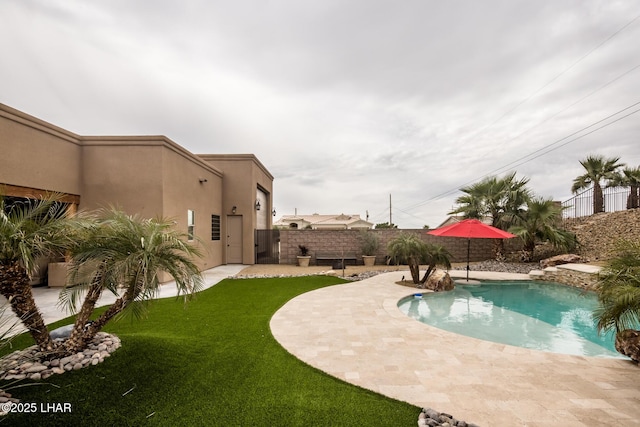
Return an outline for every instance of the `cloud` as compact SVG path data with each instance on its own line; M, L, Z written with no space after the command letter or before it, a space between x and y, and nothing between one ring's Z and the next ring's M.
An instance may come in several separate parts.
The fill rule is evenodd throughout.
M439 224L451 209L458 188L491 173L503 173L510 165L529 178L536 193L555 198L568 197L572 178L581 173L579 160L592 152L619 157L631 164L640 164L637 143L640 112L560 147L568 136L636 102L640 87L640 68L636 52L640 25L634 1L505 2L464 0L455 2L330 0L320 2L270 1L157 1L152 5L122 0L101 2L27 0L0 3L0 42L5 66L0 69L2 102L80 134L164 134L195 153L255 153L275 177L274 202L279 213L369 213L378 222L388 220L388 197L392 194L398 223L405 228Z

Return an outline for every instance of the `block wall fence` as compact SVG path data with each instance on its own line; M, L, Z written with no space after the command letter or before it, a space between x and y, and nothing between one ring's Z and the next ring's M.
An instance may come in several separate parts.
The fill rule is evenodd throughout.
M346 254L355 254L359 260L358 264L362 264L361 255L360 231L354 230L280 230L280 264L296 264L299 253L298 245L303 245L307 247L311 256L311 265L317 265L315 254L319 253ZM385 264L387 257L387 244L401 233L416 234L426 243L443 245L451 254L451 262L464 262L467 258L467 239L461 238L443 237L428 235L424 229L407 230L393 229L368 230L368 232L378 235L380 246L376 254L376 264ZM482 261L492 258L494 239L471 239L470 261ZM523 246L519 238L505 240L505 248L507 252L517 251Z

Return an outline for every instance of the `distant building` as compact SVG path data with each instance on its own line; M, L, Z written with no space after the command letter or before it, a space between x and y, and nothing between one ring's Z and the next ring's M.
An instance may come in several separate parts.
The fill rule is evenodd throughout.
M89 210L114 206L130 214L138 214L146 218L162 217L174 219L176 230L186 234L202 248L203 258L195 260L202 270L225 264L253 264L255 259L255 230L270 230L272 226L272 190L273 176L253 154L195 155L164 136L80 136L0 103L0 194L13 200L24 198L41 198L48 192L62 193L64 201L74 209Z
M373 228L374 224L360 218L359 214L349 215L344 214L336 215L327 215L313 214L311 215L285 215L274 223L274 227L282 229L330 229L334 230L339 229L369 229Z

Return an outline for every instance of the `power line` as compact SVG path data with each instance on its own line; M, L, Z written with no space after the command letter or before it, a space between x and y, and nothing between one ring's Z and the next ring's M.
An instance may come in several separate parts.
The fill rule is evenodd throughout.
M485 177L498 172L504 169L504 171L511 170L513 169L508 167L515 164L518 162L557 144L592 127L609 119L619 114L640 104L640 101L639 101L619 111L593 123L581 129L539 149L517 159L501 167L493 170L484 175ZM620 120L618 119L608 124L612 124ZM563 144L554 149L556 149L561 147L567 144ZM536 156L531 159L532 160L540 156ZM582 136L590 134L590 132ZM544 152L546 153L554 150ZM517 164L524 164L525 162ZM622 117L624 118L629 115Z
M562 71L546 83L541 86L528 96L516 104L515 106L508 110L495 120L479 130L473 137L490 128L534 97L540 92L569 71L593 53L624 30L634 22L640 18L640 13L612 34L575 61L568 67Z
M515 140L526 134L532 130L547 122L576 105L582 102L596 93L610 85L635 70L640 68L640 64L635 66L614 78L593 91L574 102L545 119L522 132L511 139L511 140Z
M418 203L405 208L407 210L414 209L441 198L459 191L460 187L471 184L492 174L502 170L509 171L514 169L508 167L512 165L519 166L542 156L599 130L640 111L637 110L565 143L558 146L533 157L533 155L553 146L622 112L634 107L640 103L638 102L573 133L526 155L488 173L477 179L461 184L458 188L449 190L439 194L423 202ZM495 120L478 131L475 136L488 129L513 112L572 69L589 56L623 31L640 18L640 13L591 49L554 77ZM597 89L561 110L550 117L524 131L511 140L518 138L535 128L552 119L561 113L576 105L601 90L640 67L639 64L601 86ZM396 207L397 210L411 216L418 217L405 211ZM528 160L518 163L516 163L527 158L532 157Z
M403 209L408 210L414 209L441 198L459 191L459 188L468 185L484 178L504 169L505 172L511 170L515 167L529 162L551 152L556 150L604 128L609 126L640 111L640 109L635 110L625 115L592 130L584 134L580 135L561 144L560 143L621 113L640 105L639 101L604 118L599 120L549 144L499 168L493 170L476 179L471 180L459 185L456 189L451 189L432 197L425 201L415 204ZM512 165L513 167L507 168ZM535 155L537 153L541 154Z
M599 130L609 126L615 123L636 113L640 112L640 108L627 114L601 126L586 133L564 143L556 147L550 149L532 158L517 164L514 166L519 166L542 156L558 149L569 144L570 143L589 135ZM640 104L639 102L633 105ZM508 169L513 171L513 168Z

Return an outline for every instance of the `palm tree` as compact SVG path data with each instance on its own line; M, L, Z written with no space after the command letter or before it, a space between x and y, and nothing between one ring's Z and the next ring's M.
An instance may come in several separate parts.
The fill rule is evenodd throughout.
M616 256L610 260L607 266L601 273L597 288L598 296L601 306L595 311L594 316L597 322L597 327L600 332L612 330L616 332L616 348L619 352L624 346L624 337L638 335L634 333L628 335L628 332L639 328L640 324L640 241L620 241L617 247ZM638 354L631 358L638 360Z
M492 226L504 229L507 222L505 215L517 213L525 204L532 194L526 186L529 180L525 178L517 180L514 172L501 178L491 176L469 186L459 189L466 194L457 198L456 202L459 206L448 214L462 214L465 219L477 219L481 220L485 217L491 217Z
M408 233L402 233L397 237L388 243L388 249L389 255L397 262L402 263L406 263L409 267L413 283L417 285L425 283L429 276L437 265L443 265L450 269L450 254L441 246L428 244L422 241L417 235ZM428 268L422 280L420 280L419 269L420 263L424 263L428 264Z
M435 270L438 265L443 265L448 271L451 267L450 259L451 255L443 246L439 245L430 244L426 244L426 253L423 259L427 266L427 270L424 275L420 282L423 286L424 285L433 271Z
M609 187L630 187L630 192L627 201L627 209L635 209L640 207L640 167L630 168L631 167L626 167L609 182Z
M6 198L0 197L0 292L9 302L12 310L24 325L42 351L52 351L55 345L50 336L42 316L35 303L30 283L30 276L35 271L37 258L64 253L64 249L69 243L68 225L70 220L67 206L59 202L60 196L50 194L39 200L30 199L15 203L8 203Z
M487 217L491 218L491 225L504 230L509 228L511 219L522 213L523 208L531 196L531 191L527 188L528 178L516 179L516 173L514 172L501 177L491 176L469 186L459 189L465 194L459 197L455 201L458 207L448 214L461 214L466 219L477 219L482 220ZM496 258L502 257L504 241L497 239L494 248L494 254Z
M574 248L576 244L576 236L572 233L558 228L562 215L563 207L556 203L550 199L535 198L528 201L526 210L519 215L515 216L512 221L515 225L509 228L510 232L522 238L524 245L524 262L530 262L534 257L536 241L548 241L555 247L566 250L570 250Z
M580 162L586 171L586 173L575 178L571 190L574 194L593 185L593 212L596 213L604 212L604 199L601 183L602 179L612 183L616 178L618 168L625 165L619 162L619 157L606 158L599 155L591 155Z
M144 219L113 210L94 225L85 228L82 240L71 252L71 264L70 282L78 285L66 289L61 295L61 303L75 312L81 296L85 297L78 313L71 336L63 344L65 355L82 350L86 345L111 319L129 309L137 318L144 314L145 304L159 292L161 272L168 273L175 280L179 293L190 296L202 287L202 278L193 258L200 255L199 249L185 242L185 236L172 230L172 222L160 219L156 220ZM98 299L105 289L119 298L93 321L89 322Z

